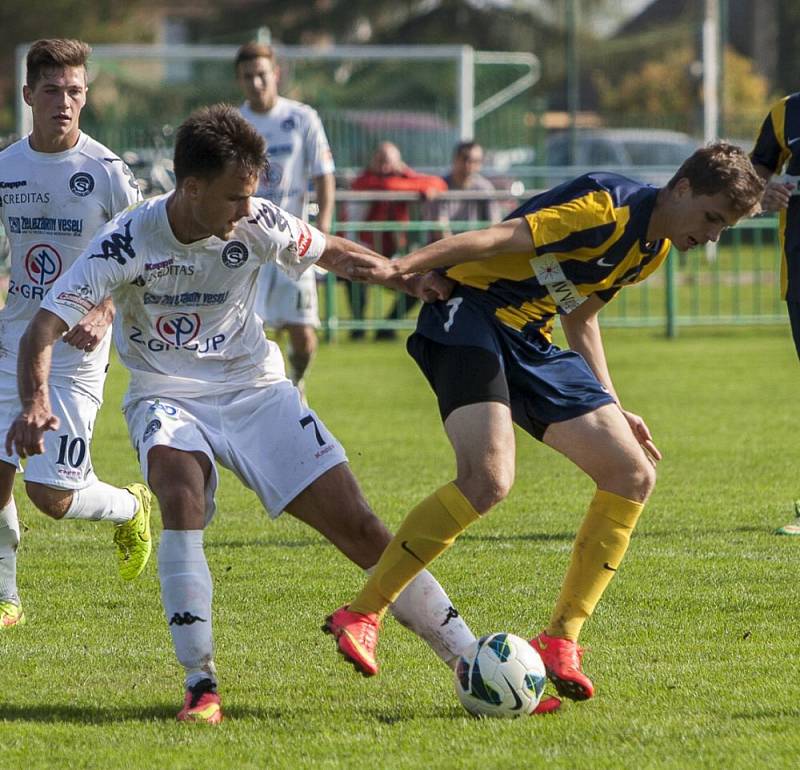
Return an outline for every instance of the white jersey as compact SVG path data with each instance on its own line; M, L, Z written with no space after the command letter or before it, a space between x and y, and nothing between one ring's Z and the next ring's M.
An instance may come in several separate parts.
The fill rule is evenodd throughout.
M260 320L252 313L257 274L262 264L273 261L294 278L319 259L325 248L324 234L263 199L251 198L251 216L238 221L227 242L214 236L186 245L177 240L168 221L166 206L170 193L147 200L122 214L102 229L69 271L59 279L41 305L72 326L110 292L118 309L113 334L120 358L132 374L125 405L142 398L163 395L182 399L231 392L247 387L263 387L285 379L283 359L277 346L265 338Z
M112 151L81 132L74 148L58 153L41 153L31 149L27 136L0 152L0 218L10 243L10 270L8 295L5 308L0 313L0 376L15 377L18 343L29 322L54 284L84 250L98 229L140 197L134 177L126 165ZM71 385L101 402L110 344L110 331L103 343L91 352L80 351L64 343L56 343L52 359L52 380L54 384Z
M247 103L240 108L240 112L266 140L269 165L269 174L262 174L259 185L258 195L267 199L294 215L307 220L306 204L309 180L316 177L334 173L335 167L328 140L317 112L308 105L279 96L276 105L267 113L254 112Z

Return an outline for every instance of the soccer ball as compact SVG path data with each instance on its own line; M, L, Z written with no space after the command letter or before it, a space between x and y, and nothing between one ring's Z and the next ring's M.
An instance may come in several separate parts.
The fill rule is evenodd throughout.
M487 717L512 718L531 714L538 704L546 683L545 667L538 653L526 640L508 633L494 633L480 638L459 656L455 670L455 687L459 700L467 711L476 716Z

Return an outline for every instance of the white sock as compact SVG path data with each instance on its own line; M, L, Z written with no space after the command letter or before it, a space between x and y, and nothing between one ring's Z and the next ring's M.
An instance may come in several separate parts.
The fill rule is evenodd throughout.
M203 678L211 678L216 685L217 679L213 659L212 616L212 580L203 549L203 530L164 530L161 534L158 553L158 569L161 586L162 602L176 654L186 673L186 688L191 687Z
M71 503L64 517L65 519L106 520L118 524L128 521L135 515L137 508L136 498L127 490L110 485L98 480L89 486L82 489L73 490Z
M0 600L10 601L18 606L20 602L16 581L16 562L17 550L20 540L20 533L18 517L15 502L12 497L7 505L0 509Z
M422 570L406 587L389 608L390 612L401 624L421 637L433 650L439 658L452 668L461 652L477 639L469 627L453 606L450 599L436 579L426 570Z

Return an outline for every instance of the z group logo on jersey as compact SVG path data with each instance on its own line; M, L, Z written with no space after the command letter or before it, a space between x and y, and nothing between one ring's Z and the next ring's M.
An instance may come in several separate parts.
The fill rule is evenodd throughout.
M178 348L188 345L196 339L199 333L201 324L199 315L195 313L171 313L158 318L155 325L158 335L171 346Z
M27 252L25 259L25 268L29 278L34 285L43 287L53 283L59 277L62 267L62 259L56 250L48 244L36 244Z
M239 241L231 241L224 246L221 256L222 263L227 267L234 269L241 267L249 258L249 252L245 244Z
M81 197L86 197L93 191L95 184L94 178L89 173L83 172L77 172L69 179L69 188L74 195Z

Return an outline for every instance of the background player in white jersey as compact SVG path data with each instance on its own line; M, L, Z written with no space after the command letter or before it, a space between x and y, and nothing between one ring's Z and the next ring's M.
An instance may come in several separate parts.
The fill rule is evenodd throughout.
M307 105L281 96L277 92L280 72L271 46L251 42L239 48L235 61L237 79L247 100L239 110L266 140L270 170L262 172L257 193L299 218L307 219L307 196L309 182L313 180L319 212L315 223L320 232L329 233L332 222L335 192L334 161L324 129L316 111ZM303 378L317 347L316 329L320 323L314 270L307 270L295 281L273 265L263 266L259 279L256 310L270 328L287 330L290 345L287 354L292 380L304 394Z
M24 330L57 279L84 249L97 229L140 197L130 171L112 152L79 130L79 117L86 100L86 61L91 49L77 40L38 40L28 51L24 100L32 108L33 132L0 153L0 218L10 241L10 281L6 306L0 313L0 429L7 430L20 409L16 386L17 344ZM26 491L35 506L55 519L74 518L111 521L116 524L115 535L122 577L129 580L139 575L150 555L149 491L139 483L122 490L99 481L93 471L89 447L96 413L101 403L110 345L110 328L114 311L111 301L101 302L73 327L54 348L51 369L52 432L44 440L45 453L29 460L25 469ZM12 491L19 458L12 454L0 457L0 630L24 622L16 580L16 553L19 542L19 523Z
M295 277L316 262L342 276L351 260L348 250L369 254L365 247L335 236L327 236L264 199L251 199L266 161L264 140L234 107L220 105L195 112L178 129L175 148L176 191L154 198L119 216L104 228L46 298L20 343L20 390L25 408L7 434L6 445L22 453L39 452L43 435L51 426L51 405L47 402L48 354L58 337L111 292L119 309L114 334L121 361L132 371L125 409L131 440L137 449L143 473L159 501L164 525L158 556L163 605L177 655L186 670L186 697L178 719L214 723L222 719L213 654L211 623L212 582L203 548L203 533L215 510L214 495L218 482L215 460L234 471L275 518L284 510L319 531L354 562L366 570L376 562L391 535L365 502L342 448L315 413L302 404L298 391L286 377L283 360L275 343L267 340L253 308L259 267L272 261ZM432 575L423 571L395 603L395 617L421 635L448 664L474 637ZM391 287L440 297L447 282L437 275L392 282Z

